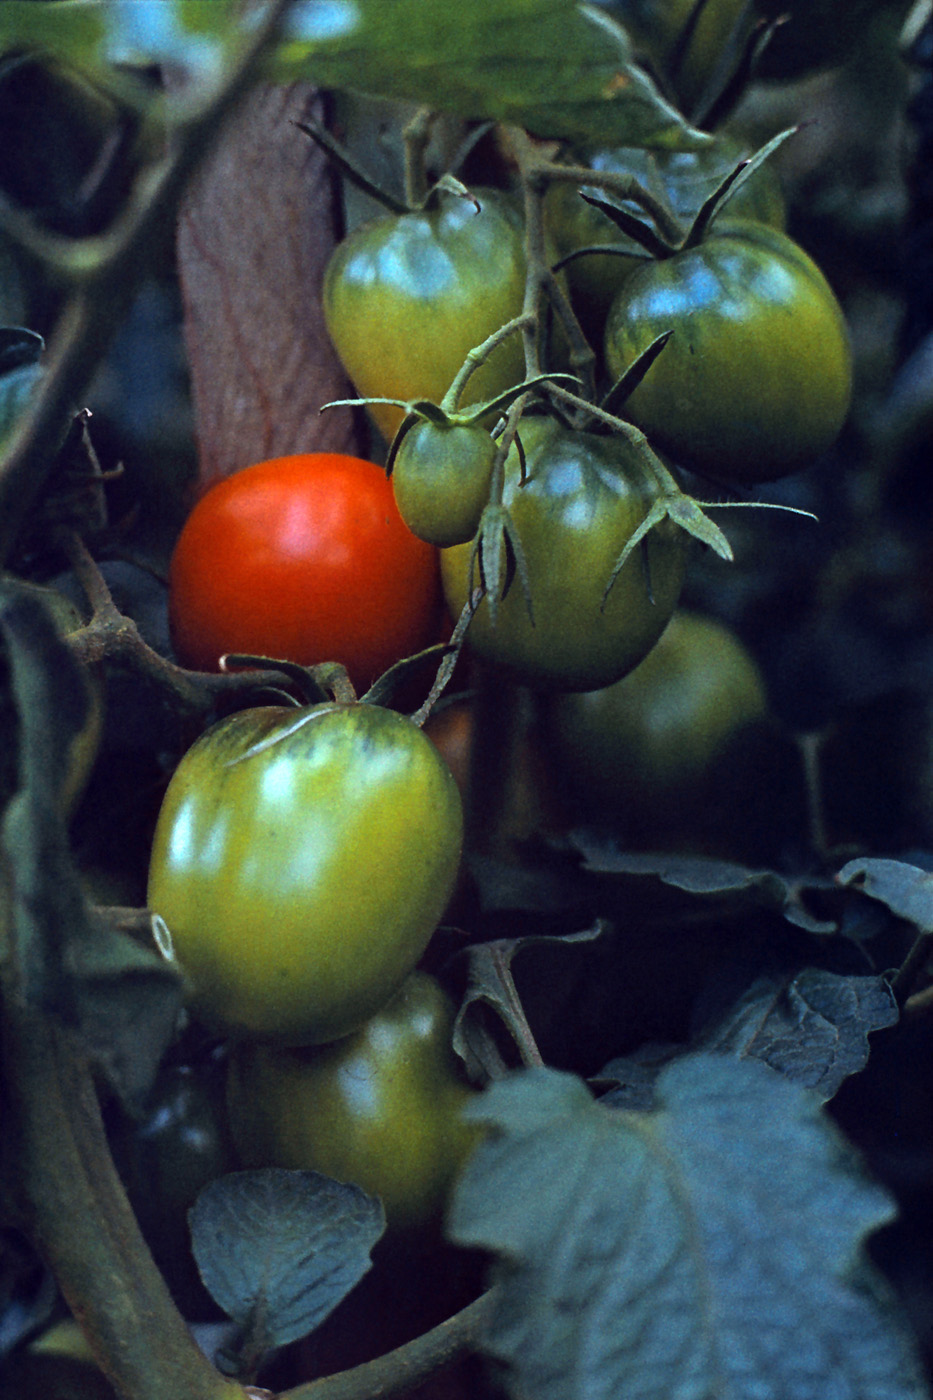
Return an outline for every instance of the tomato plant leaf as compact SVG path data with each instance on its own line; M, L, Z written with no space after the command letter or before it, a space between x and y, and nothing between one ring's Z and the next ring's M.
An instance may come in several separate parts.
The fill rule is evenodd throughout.
M705 1052L761 1061L794 1082L817 1093L823 1103L832 1098L848 1077L864 1069L869 1057L869 1035L896 1024L900 1014L889 982L882 976L854 976L814 967L791 972L775 969L760 976L692 1042L689 1053ZM662 1056L656 1056L652 1074L643 1059L620 1058L609 1062L597 1077L619 1081L601 1101L620 1106L630 1106L633 1087L640 1093L640 1106L651 1106L651 1084L664 1063L685 1053L681 1046Z
M536 1049L511 968L513 959L523 949L552 945L574 945L596 941L605 931L605 925L598 921L592 928L571 934L537 935L472 944L462 954L468 966L467 984L455 1022L452 1040L454 1049L464 1062L471 1077L497 1077L509 1062L499 1048L501 1037L495 1034L501 1024L507 1029L524 1059ZM489 1011L499 1024L491 1023Z
M837 878L838 884L855 886L868 896L886 905L893 914L914 924L921 933L933 933L933 873L898 860L877 858L861 859L849 861L839 872Z
M315 1172L271 1169L231 1173L207 1184L189 1213L194 1258L209 1293L242 1330L237 1350L241 1373L249 1373L267 1353L314 1331L370 1268L370 1252L386 1225L382 1205L355 1186L334 1181Z
M444 108L469 118L498 120L523 125L537 135L692 150L708 143L662 95L647 74L634 64L625 29L596 7L569 0L475 0L468 6L452 7L443 0L371 0L298 0L287 14L280 43L268 58L267 71L275 82L309 79L323 87L342 88ZM31 0L6 0L0 8L0 52L41 48L88 70L106 86L126 88L125 67L170 63L204 85L213 83L232 49L242 41L244 18L236 0L49 0L37 11Z
M440 0L398 0L389 8L380 0L351 5L321 5L308 0L295 6L288 20L288 43L281 46L275 61L279 76L308 75L321 84L444 107L466 117L499 120L524 126L539 136L694 149L709 140L689 126L632 59L627 35L620 25L594 7L569 0L478 0L466 7L452 7Z
M824 1102L832 1098L846 1078L863 1070L869 1058L869 1034L896 1024L900 1013L888 980L881 976L849 976L818 968L805 968L792 977L774 974L759 978L701 1038L698 1047L713 1053L758 1059L796 1083L815 1091Z
M92 699L82 672L61 641L46 605L27 588L8 581L0 592L0 626L6 645L18 736L18 787L7 805L0 830L0 844L6 864L6 898L9 903L10 945L4 958L11 988L17 998L74 1026L115 1089L132 1108L145 1096L175 1031L181 998L178 974L155 952L89 914L69 848L63 797L85 760L80 753L92 727Z
M571 844L584 856L583 870L632 882L657 881L693 899L720 903L733 914L749 908L769 909L781 912L788 921L808 932L819 934L834 933L837 927L836 921L816 917L805 904L805 890L800 884L777 872L766 869L753 869L736 862L688 855L640 853L620 850L614 842L585 831L574 831L570 837ZM822 888L819 881L813 881L812 888Z
M509 1393L553 1400L611 1400L620 1395L666 1400L673 1395L744 1400L750 1395L811 1397L825 1392L825 1377L832 1374L837 1393L869 1400L917 1400L927 1394L907 1326L862 1255L863 1240L895 1214L887 1192L863 1176L853 1154L821 1111L817 1097L758 1063L694 1054L671 1065L659 1076L654 1112L613 1111L593 1101L580 1080L555 1070L523 1070L492 1086L469 1112L492 1130L468 1162L449 1212L449 1232L457 1242L494 1251L500 1302L485 1333L485 1350L505 1364Z

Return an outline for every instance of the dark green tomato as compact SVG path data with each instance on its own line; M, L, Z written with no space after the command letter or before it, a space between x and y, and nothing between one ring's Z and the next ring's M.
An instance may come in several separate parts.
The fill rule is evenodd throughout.
M461 1111L474 1095L462 1075L450 1045L454 1010L438 982L420 971L407 978L394 998L355 1034L330 1045L301 1050L283 1050L252 1044L239 1045L232 1056L228 1082L228 1104L232 1131L245 1166L312 1170L356 1185L381 1199L391 1229L424 1224L439 1216L453 1178L476 1139L476 1130L462 1119Z
M394 464L392 479L398 512L410 530L422 540L442 548L472 539L488 499L496 445L482 426L461 424L447 427L421 420L403 438Z
M624 439L571 431L549 418L528 418L520 427L527 460L527 480L520 485L519 455L513 446L506 463L503 498L525 556L535 619L530 621L521 582L516 578L492 621L485 598L470 624L467 643L478 656L504 666L530 686L585 690L617 680L639 662L662 632L680 595L686 564L688 535L667 520L649 532L644 555L637 548L626 562L603 605L605 589L619 555L654 503L657 489L642 475L634 449ZM468 595L472 544L463 544L442 552L442 576L448 605L456 616Z
M724 749L740 729L767 715L767 696L757 666L737 637L719 621L679 610L646 658L624 680L598 691L554 697L549 713L549 728L556 764L590 816L595 811L622 812L649 824L660 815L693 799Z
M526 271L523 224L518 206L505 194L492 190L477 190L478 209L471 199L444 194L432 210L384 216L355 230L334 250L324 275L323 300L327 328L336 350L359 395L440 401L470 350L522 311ZM463 403L485 400L521 381L525 365L520 335L509 337L471 377ZM402 411L386 405L371 405L370 413L383 435L390 440L402 419Z
M192 1004L205 1021L231 1032L293 1044L320 1043L354 1031L390 997L418 960L444 910L457 876L462 833L461 800L454 780L431 742L403 715L366 704L325 704L300 710L270 707L239 712L213 726L184 756L169 785L157 823L149 872L148 904L167 924L176 957L189 981Z
M672 337L626 403L626 414L660 447L691 467L746 482L768 481L808 464L833 443L847 415L851 392L852 368L848 333L839 303L819 269L797 244L781 232L756 223L718 221L703 244L635 270L615 300L606 327L606 363L613 378L618 377L659 334L672 329Z
M891 9L891 0L803 0L757 0L761 14L770 21L786 16L786 20L773 35L756 68L756 77L781 81L796 79L816 69L832 67L845 61L865 34L872 15L886 8Z
M730 75L729 48L738 57L741 42L751 31L753 17L748 12L748 0L612 0L608 6L629 32L636 51L670 86L684 111L689 113L710 87L720 88ZM694 13L699 8L696 24L691 24Z
M560 257L585 246L613 244L632 254L591 254L574 259L566 265L566 276L573 296L587 324L602 326L612 300L631 272L645 260L645 253L620 232L610 217L581 198L575 185L552 184L546 197L549 225ZM633 175L648 191L665 200L687 230L705 202L750 151L731 137L719 136L708 146L697 152L659 151L626 148L598 151L587 160L595 171ZM730 216L752 219L783 229L787 214L780 181L772 165L766 162L743 183L726 205ZM623 202L623 208L645 220L645 211L633 202ZM600 193L593 187L588 193Z

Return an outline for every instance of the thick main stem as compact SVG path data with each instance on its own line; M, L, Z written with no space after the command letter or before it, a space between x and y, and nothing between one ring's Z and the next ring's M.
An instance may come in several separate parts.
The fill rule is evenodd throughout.
M4 1033L5 1076L12 1105L18 1169L17 1192L32 1240L51 1268L100 1365L120 1395L137 1400L243 1400L243 1389L214 1370L197 1346L176 1307L144 1241L115 1168L105 1136L91 1070L81 1049L69 1033L38 1013L11 1006L5 1008Z

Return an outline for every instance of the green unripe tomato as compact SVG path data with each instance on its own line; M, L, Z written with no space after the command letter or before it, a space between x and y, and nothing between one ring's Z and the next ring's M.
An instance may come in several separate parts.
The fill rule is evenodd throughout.
M645 263L631 274L613 304L606 327L606 364L616 379L661 332L674 330L671 339L626 402L626 415L660 447L684 464L746 482L768 481L806 465L832 444L846 417L851 396L852 364L848 334L841 308L820 270L801 248L782 232L751 221L717 221L705 241L666 259Z
M410 530L421 539L440 547L447 547L472 539L488 499L496 445L486 430L478 425L458 424L443 426L422 420L405 434L395 460L392 477L395 499L401 516Z
M286 1050L244 1043L231 1056L228 1083L228 1103L232 1132L245 1165L312 1170L357 1185L382 1200L389 1228L397 1229L427 1224L439 1216L454 1176L476 1139L476 1129L462 1120L461 1111L475 1094L461 1076L450 1045L454 1010L439 984L428 975L417 971L407 978L393 999L353 1035L335 1043L304 1050Z
M627 677L612 686L582 694L555 697L548 717L559 767L576 791L597 809L632 812L653 816L695 795L729 742L742 728L766 716L768 708L766 689L756 663L733 632L717 620L678 610L652 651Z
M480 603L467 632L468 647L483 659L503 666L532 687L585 690L617 680L639 662L662 632L678 600L686 566L688 535L667 519L648 533L644 556L637 548L629 557L604 601L606 587L618 558L656 500L657 490L636 460L636 450L624 439L568 430L551 418L523 419L520 430L526 456L526 479L521 481L519 456L513 444L505 465L503 500L524 553L534 614L530 619L522 586L517 577L492 620L486 598ZM472 542L442 551L442 576L447 603L455 617L465 605L469 590Z
M519 207L504 193L485 189L475 192L479 207L470 199L444 194L432 209L384 216L356 229L333 251L324 276L323 303L327 329L342 363L360 396L440 401L470 350L522 311L526 271L523 225ZM521 381L525 365L520 335L508 337L472 375L462 403L483 401ZM402 409L374 403L369 410L381 433L390 440L402 420Z
M208 730L182 759L168 787L157 822L149 872L148 904L166 923L176 957L189 982L191 1004L205 1022L231 1032L293 1044L319 1043L353 1032L393 994L420 957L447 904L457 876L462 835L462 805L456 783L431 742L405 716L370 705L327 703L303 709L269 707L238 712Z
M581 247L611 245L630 250L630 254L588 254L567 263L565 271L571 293L588 326L601 330L613 298L632 271L646 261L643 252L622 234L610 217L584 200L574 185L554 182L547 191L546 204L549 226L560 258ZM710 145L693 152L616 148L594 152L587 162L597 172L630 174L650 192L662 197L687 230L705 202L750 151L734 138L719 135ZM743 183L726 205L730 218L749 218L783 229L787 218L781 183L772 164L766 162ZM645 210L631 201L623 206L645 220Z

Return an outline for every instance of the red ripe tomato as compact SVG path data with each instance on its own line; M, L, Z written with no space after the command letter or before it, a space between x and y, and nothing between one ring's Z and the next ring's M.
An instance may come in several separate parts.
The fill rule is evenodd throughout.
M311 665L326 661L342 661L359 691L395 662L435 641L440 605L438 550L413 536L399 515L390 484L381 468L370 462L341 454L319 453L271 459L242 470L211 487L194 508L179 537L170 566L170 619L174 646L182 662L194 668L215 670L223 653L244 652Z

